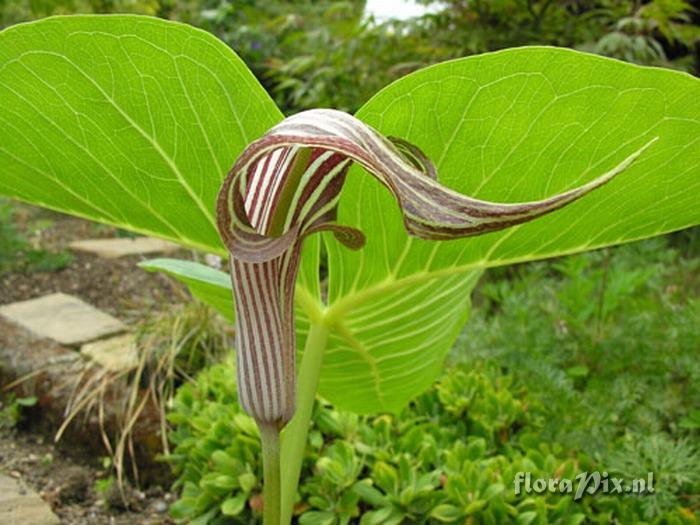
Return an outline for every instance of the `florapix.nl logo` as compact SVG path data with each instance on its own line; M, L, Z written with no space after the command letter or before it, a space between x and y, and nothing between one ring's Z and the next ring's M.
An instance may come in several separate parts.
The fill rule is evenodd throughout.
M585 495L604 494L620 495L629 494L641 495L654 493L654 472L648 472L646 478L638 478L629 480L615 477L604 471L583 472L572 478L533 478L531 472L516 472L513 482L515 495L526 494L542 494L546 493L567 495L573 493L573 501L580 501Z

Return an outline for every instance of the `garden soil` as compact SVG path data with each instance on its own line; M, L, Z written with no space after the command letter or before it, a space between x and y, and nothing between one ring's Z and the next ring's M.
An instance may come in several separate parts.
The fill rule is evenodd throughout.
M170 480L163 480L161 485L143 486L138 490L127 487L123 498L115 482L107 489L111 470L102 464L103 458L94 448L82 448L74 439L54 445L52 433L38 425L24 428L21 423L18 428L0 431L0 472L20 480L43 497L64 525L149 525L173 523L167 516L167 508L176 496L167 491ZM24 272L18 269L0 275L0 305L30 299L57 292L73 295L129 324L143 315L145 310L162 310L187 298L183 287L162 275L146 272L136 266L139 261L150 257L133 256L117 259L104 259L90 254L73 252L69 264L60 270ZM15 207L18 230L37 249L66 253L68 244L74 240L113 237L123 234L116 229L17 203ZM168 254L176 258L183 253Z

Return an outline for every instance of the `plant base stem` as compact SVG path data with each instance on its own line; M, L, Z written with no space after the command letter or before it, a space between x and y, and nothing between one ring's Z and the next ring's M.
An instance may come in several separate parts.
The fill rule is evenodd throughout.
M263 456L264 483L263 496L263 521L264 525L280 525L281 521L280 460L280 446L279 431L275 425L259 423Z
M297 407L293 418L284 429L282 439L282 525L291 523L294 501L301 471L302 461L305 453L308 430L319 380L320 369L328 335L328 327L322 322L312 323L305 347L298 378Z

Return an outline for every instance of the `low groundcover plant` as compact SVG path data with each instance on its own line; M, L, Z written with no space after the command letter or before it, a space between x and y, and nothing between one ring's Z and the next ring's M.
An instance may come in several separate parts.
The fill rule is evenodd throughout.
M211 303L230 319L234 295L239 400L260 426L265 464L265 522L289 523L316 389L337 406L360 413L397 412L436 378L446 353L467 317L469 294L481 272L488 267L564 254L652 236L700 223L700 107L700 83L686 74L634 66L558 48L523 48L444 63L412 74L383 89L354 116L331 110L312 110L285 119L239 58L213 36L183 25L135 16L55 17L0 32L0 192L40 205L179 242L207 252L230 255L231 276L191 262L160 259L143 265L183 280L198 298ZM296 346L304 347L297 383ZM329 273L323 291L319 278L321 266ZM339 244L362 249L352 252L339 249ZM324 262L321 247L317 232L323 232Z

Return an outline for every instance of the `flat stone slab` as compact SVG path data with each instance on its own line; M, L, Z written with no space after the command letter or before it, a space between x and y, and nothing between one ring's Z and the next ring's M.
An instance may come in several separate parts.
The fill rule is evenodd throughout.
M117 258L125 256L144 254L165 253L175 251L181 247L174 243L159 239L150 237L138 237L132 238L92 239L75 241L69 244L70 248L77 251L92 253L104 258Z
M138 354L135 342L135 338L133 334L127 334L119 336L84 344L80 351L83 356L97 363L107 370L116 372L129 370L135 368L138 364Z
M60 520L53 512L48 504L35 492L26 487L22 482L0 473L0 523L4 524L31 525L59 525Z
M121 321L108 314L97 309L77 298L63 293L57 293L35 299L8 304L0 307L0 315L30 331L39 337L51 339L63 345L77 345L126 331L126 327Z

